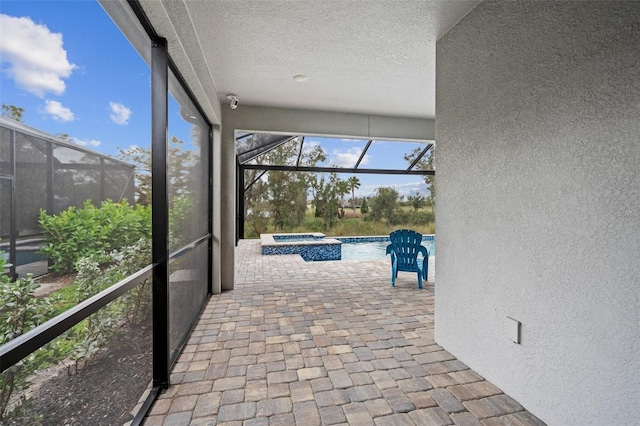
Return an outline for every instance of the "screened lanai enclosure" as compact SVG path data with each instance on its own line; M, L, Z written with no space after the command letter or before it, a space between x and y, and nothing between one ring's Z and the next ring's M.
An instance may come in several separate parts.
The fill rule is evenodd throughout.
M106 199L118 202L126 199L132 205L135 201L135 167L125 162L102 155L46 133L37 130L12 119L0 117L0 250L11 265L9 273L14 278L28 274L40 275L47 272L47 259L37 252L43 237L38 220L41 209L50 214L57 214L72 206L80 208L87 199L98 205Z
M257 184L268 179L270 172L301 172L320 175L328 173L409 176L435 176L433 157L435 141L423 140L408 141L323 137L266 133L237 132L235 136L236 161L237 165L237 209L236 238L245 238L245 222L248 212L257 207L256 201L260 198L255 189ZM306 198L298 201L307 203Z

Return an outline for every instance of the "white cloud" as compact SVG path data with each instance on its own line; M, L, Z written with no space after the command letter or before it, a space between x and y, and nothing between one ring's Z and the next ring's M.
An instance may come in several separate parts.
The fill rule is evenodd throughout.
M66 86L63 79L69 77L76 66L68 61L67 53L63 47L63 38L61 33L53 33L44 25L37 24L27 17L15 17L0 13L0 54L2 61L11 64L5 71L20 87L37 96L42 97L49 92L59 95L65 92Z
M98 147L101 143L101 142L95 139L87 140L79 139L81 138L72 137L70 140L74 143L80 146L87 147L85 146Z
M399 184L392 184L388 186L390 186L396 189L408 189L426 187L426 184L421 180L418 181L410 182Z
M120 125L124 125L128 124L129 117L131 116L132 111L121 103L110 102L110 106L111 112L110 117L113 122Z
M127 148L122 150L123 154L126 155L132 155L138 153L142 148L139 146L132 144Z
M376 189L380 187L390 187L394 189L402 196L406 197L410 195L415 195L418 191L422 196L427 196L429 192L424 181L415 181L412 182L397 184L392 183L383 185L375 184L362 185L360 189L355 191L357 197L365 196L370 197L376 195Z
M57 101L47 100L45 103L44 113L45 112L50 115L54 120L64 122L69 122L75 120L74 113L68 108L64 107L61 103Z
M356 163L360 157L362 153L362 148L357 147L353 147L346 150L333 150L329 163L338 167L353 167ZM370 156L366 154L359 165L365 165L369 162Z

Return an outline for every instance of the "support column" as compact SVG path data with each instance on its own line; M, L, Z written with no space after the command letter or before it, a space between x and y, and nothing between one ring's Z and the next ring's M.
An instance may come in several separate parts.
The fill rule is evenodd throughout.
M233 290L234 286L235 249L236 187L236 168L234 128L225 125L223 120L222 137L220 148L220 180L221 184L220 191L220 222L221 226L220 241L221 290Z
M221 182L222 178L221 169L221 132L219 126L214 126L213 133L211 151L213 166L212 199L212 239L211 243L212 247L211 256L212 271L211 269L212 279L211 294L220 294L222 289L221 284L221 265L222 267L221 253L222 249L221 244L221 196L222 186Z
M169 228L168 201L168 151L167 147L168 123L168 56L166 39L158 38L152 41L151 83L152 107L152 229L152 262L156 265L154 269L152 286L153 310L153 387L168 388L170 379L169 314L168 238Z
M236 215L237 219L236 238L236 247L239 239L243 239L244 237L245 227L244 229L245 219L244 211L245 207L244 205L245 197L245 185L246 185L244 177L245 175L245 170L243 166L238 163L236 167L237 171L237 202Z

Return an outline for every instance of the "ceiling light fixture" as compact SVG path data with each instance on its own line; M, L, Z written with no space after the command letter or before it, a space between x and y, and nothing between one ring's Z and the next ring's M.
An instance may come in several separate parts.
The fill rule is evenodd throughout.
M228 94L227 97L230 101L230 108L233 109L237 109L239 102L239 101L236 95L232 94Z
M308 79L309 78L305 75L294 75L293 78L294 81L299 82L306 82Z

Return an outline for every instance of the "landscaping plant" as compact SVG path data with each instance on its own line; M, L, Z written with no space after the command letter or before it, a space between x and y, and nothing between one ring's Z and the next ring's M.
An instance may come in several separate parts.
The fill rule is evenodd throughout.
M53 308L50 299L36 297L34 293L38 286L31 276L13 282L6 274L4 270L8 265L0 252L0 313L0 345L6 343L42 323L52 316ZM45 360L33 354L23 360L0 373L0 424L10 423L14 419L25 414L24 409L28 402L26 398L22 398L13 405L9 412L11 397L14 392L24 389L28 386L26 377L35 370ZM30 417L28 423L32 423L38 419Z
M86 364L102 347L107 346L112 339L122 333L123 327L136 325L147 318L150 313L150 294L151 288L150 281L146 280L103 308L93 314L74 328L74 340L75 344L71 357L76 373L81 364ZM78 260L75 265L78 273L74 282L79 303L115 284L130 275L138 271L151 263L151 239L143 238L134 244L102 255L99 257L107 261L108 266L101 268L97 261L90 257ZM72 366L68 366L69 372Z
M66 368L71 373L74 366L76 372L104 347L108 347L113 338L123 333L125 328L138 325L148 320L151 310L150 297L151 285L148 279L98 311L52 342L15 365L0 373L0 424L38 424L38 417L29 411L30 401L24 396L29 384L27 378L37 370L59 362L70 361ZM55 297L45 298L36 297L34 292L40 286L31 276L12 282L3 271L7 264L0 252L0 340L0 345L6 343L58 314ZM81 302L150 264L151 260L151 238L142 238L132 244L110 252L95 254L78 260L74 265L78 272L73 285L75 303ZM101 266L96 259L105 262ZM23 396L11 398L15 394Z
M117 249L133 244L141 238L151 238L151 209L147 206L131 206L125 201L115 203L109 200L103 202L98 208L89 200L84 203L83 208L71 207L57 215L49 215L42 209L40 213L39 222L44 234L45 242L41 250L53 264L50 268L59 273L67 273L72 271L76 261L89 256L101 264L107 261L105 254Z

